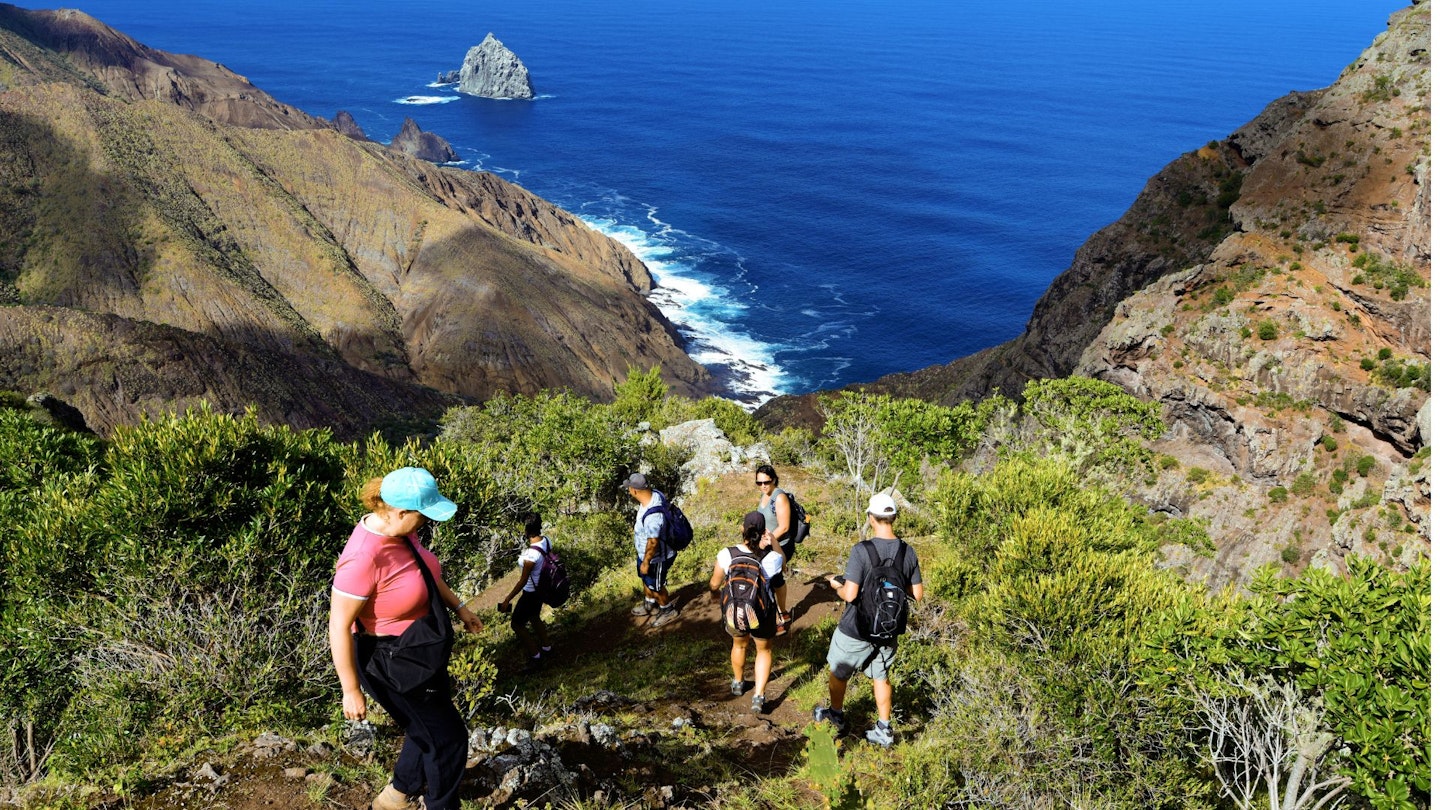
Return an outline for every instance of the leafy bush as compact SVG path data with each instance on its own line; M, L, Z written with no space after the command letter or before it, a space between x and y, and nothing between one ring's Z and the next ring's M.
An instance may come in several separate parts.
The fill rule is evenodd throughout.
M1051 762L1075 766L1074 752L1084 751L1084 781L1123 806L1184 807L1210 789L1185 754L1183 716L1170 704L1175 698L1141 687L1133 653L1152 630L1151 616L1203 600L1203 594L1154 567L1155 550L1178 535L1147 519L1145 511L1101 490L1081 488L1070 468L1058 462L1015 459L986 476L949 475L935 495L940 536L955 538L955 556L926 576L933 593L958 601L960 614L974 633L972 644L1002 653L1034 695L1028 716L1055 729ZM936 700L955 700L954 692L942 692Z
M957 407L947 407L917 400L842 391L822 404L826 419L825 433L831 453L846 460L848 475L862 479L885 478L875 489L890 485L891 479L869 467L864 459L873 457L885 468L901 474L902 485L910 486L918 482L921 468L926 461L947 466L957 463L974 446L997 403L990 399L978 406L966 401Z
M482 405L450 409L442 419L441 443L450 444L471 466L496 482L501 512L513 517L532 508L549 515L618 503L618 485L629 471L638 467L642 454L638 435L623 422L616 409L602 407L567 392L547 392L532 397L502 394Z
M1365 806L1393 810L1426 807L1430 805L1430 567L1427 559L1403 574L1387 570L1374 560L1352 557L1347 578L1312 567L1293 580L1279 577L1273 569L1261 569L1249 585L1252 597L1176 624L1166 639L1176 657L1158 671L1174 667L1180 678L1203 680L1236 666L1248 676L1294 683L1304 695L1321 699L1327 721L1348 752L1336 766L1354 780L1350 793Z
M1148 468L1153 461L1153 454L1142 446L1139 439L1157 439L1164 430L1158 403L1139 400L1112 383L1085 377L1065 378L1029 381L1023 393L1023 417L1039 427L1031 441L1042 446L1046 455L1057 455L1074 460L1081 472L1093 469L1109 473L1126 472L1138 468Z
M1397 302L1406 298L1411 287L1426 287L1428 282L1412 268L1389 261L1378 255L1366 252L1352 260L1352 265L1360 270L1352 279L1352 283L1358 286L1367 285L1379 290L1389 289L1390 297Z
M116 432L92 471L49 477L41 487L22 494L28 517L7 533L2 569L11 577L0 614L0 634L8 651L0 677L0 714L36 717L56 742L52 764L58 770L95 777L136 753L175 743L185 730L210 732L260 717L318 718L333 686L319 633L329 572L355 507L345 478L355 456L323 432L261 427L252 413L236 419L202 409ZM41 441L20 449L48 454L54 445Z

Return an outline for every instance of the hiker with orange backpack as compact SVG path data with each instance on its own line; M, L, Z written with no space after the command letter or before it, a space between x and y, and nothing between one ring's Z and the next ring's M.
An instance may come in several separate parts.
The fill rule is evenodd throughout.
M775 600L775 591L782 586L784 558L780 553L761 549L760 544L765 531L765 516L753 511L745 515L742 525L742 544L722 549L718 554L710 583L711 593L720 595L722 617L726 630L732 636L731 661L732 671L731 694L737 696L745 694L744 666L750 641L755 643L754 688L751 709L756 715L764 711L766 686L768 682L772 663L771 642L777 634L778 605Z

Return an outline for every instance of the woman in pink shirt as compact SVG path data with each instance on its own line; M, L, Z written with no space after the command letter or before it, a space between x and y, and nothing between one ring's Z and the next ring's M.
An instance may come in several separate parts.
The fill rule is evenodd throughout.
M448 672L442 671L412 691L400 692L370 676L365 669L377 650L395 641L413 621L425 617L430 610L429 588L416 560L416 551L429 569L443 603L459 617L468 633L483 630L480 619L463 604L444 582L436 555L420 546L416 531L429 520L444 521L453 517L457 506L440 494L432 474L420 468L405 467L368 482L361 490L361 502L368 511L357 524L339 558L332 590L328 636L333 660L342 688L344 717L362 721L368 712L364 692L368 692L404 731L405 739L390 782L371 804L372 810L407 810L422 793L428 810L459 810L458 794L468 748L468 731L453 702Z

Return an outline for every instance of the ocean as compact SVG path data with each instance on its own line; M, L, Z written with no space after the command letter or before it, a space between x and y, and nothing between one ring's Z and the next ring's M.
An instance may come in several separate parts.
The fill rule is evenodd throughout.
M1199 5L1150 0L1003 0L669 0L397 3L374 0L80 0L78 8L152 47L213 58L280 100L327 119L348 110L371 138L386 143L408 117L451 142L464 168L496 172L578 215L624 243L648 264L661 286L652 298L686 336L688 353L730 380L732 397L752 405L774 395L837 386L944 362L1011 339L1022 331L1036 301L1086 238L1122 215L1150 177L1177 156L1232 133L1280 95L1329 85L1381 31L1399 4L1363 0L1217 0ZM528 66L539 98L528 102L475 99L435 82L438 73L459 68L466 51L492 32Z

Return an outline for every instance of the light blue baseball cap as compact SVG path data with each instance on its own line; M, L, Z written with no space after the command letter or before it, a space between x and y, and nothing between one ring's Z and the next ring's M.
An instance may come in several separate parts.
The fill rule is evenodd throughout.
M434 476L424 468L406 467L391 472L383 478L380 490L381 499L387 504L397 509L417 511L430 519L443 522L453 517L457 509L457 505L440 494Z

